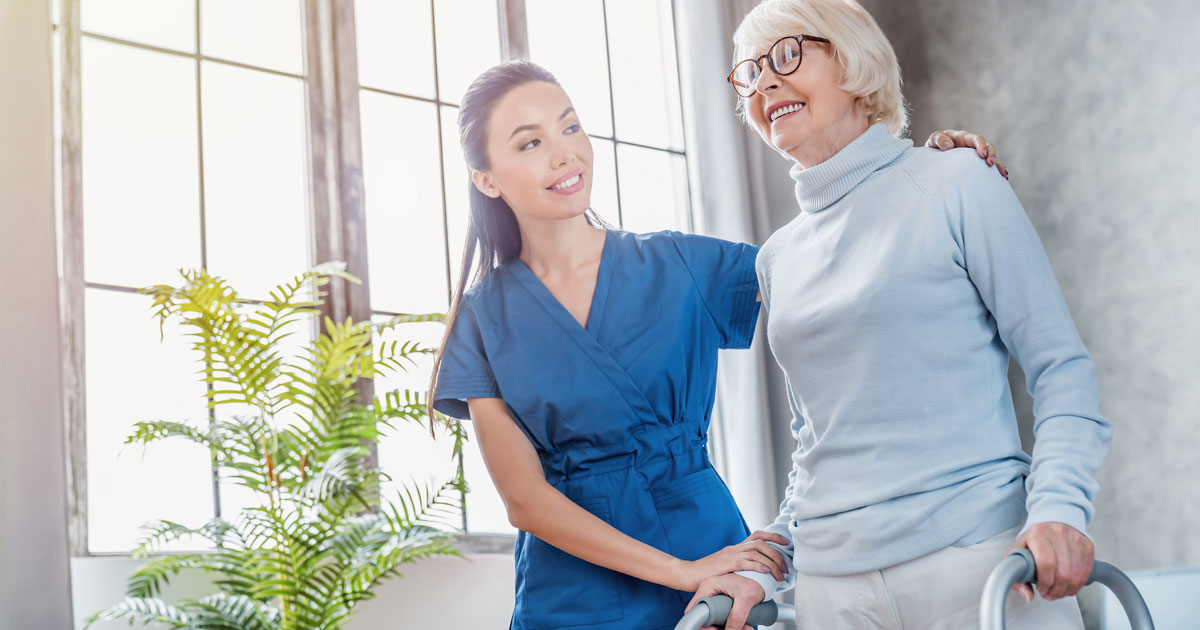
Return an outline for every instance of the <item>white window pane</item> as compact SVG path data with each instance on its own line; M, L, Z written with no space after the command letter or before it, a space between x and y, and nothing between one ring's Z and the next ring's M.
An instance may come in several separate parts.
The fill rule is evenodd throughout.
M464 463L464 472L468 485L469 491L466 496L466 509L468 530L473 533L491 533L514 534L518 531L509 522L505 506L485 466L472 422L464 422L464 426L469 436L469 443L463 447Z
M177 268L199 266L200 256L197 129L194 61L85 38L82 42L82 157L85 275L87 281L140 287L173 279Z
M146 447L122 445L136 421L154 420L187 421L200 426L206 421L205 386L195 373L200 356L191 349L178 325L167 324L161 343L158 323L152 316L150 296L88 288L85 292L87 459L89 549L94 552L118 552L131 550L140 536L139 525L163 518L198 527L213 516L209 453L205 447L180 439L168 439ZM183 541L171 549L202 547L202 541Z
M359 81L361 85L429 98L434 98L433 30L429 2L424 0L355 0L356 37Z
M683 135L674 34L670 0L608 0L606 4L613 79L613 101L617 139L666 148L683 149Z
M202 65L205 179L205 208L208 267L213 273L227 278L244 298L268 298L270 289L309 268L308 235L307 153L304 90L303 80L206 62Z
M84 32L94 33L187 52L195 52L195 0L81 0L80 10L81 27Z
M681 156L661 151L626 145L618 145L618 152L623 226L627 231L646 232L668 229L687 231L688 196L685 159Z
M442 134L444 154L445 189L447 213L448 241L452 282L457 286L460 278L462 259L469 220L470 210L469 186L471 186L469 171L463 159L457 124L458 108L452 107L442 107Z
M395 390L409 390L423 394L428 390L434 358L431 354L412 355L412 362L404 361L408 368L377 376L374 380L376 396L382 396L384 392ZM405 324L393 328L382 335L376 335L375 344L375 352L377 357L383 345L398 342L397 347L406 342L416 342L425 348L436 349L441 343L446 328L439 322L421 322ZM386 322L391 316L386 315L374 315L373 320L378 323Z
M531 59L554 73L572 101L579 115L582 126L589 133L612 136L611 108L608 80L603 9L600 0L578 0L574 2L563 2L559 0L526 0L527 27Z
M619 225L618 200L613 141L591 138L594 156L593 163L593 182L591 192L591 208L609 223L615 226Z
M437 38L437 56L439 97L443 102L458 103L469 84L476 76L488 68L500 62L500 48L496 0L436 0L435 7Z
M381 440L378 447L378 455L381 469L391 478L383 480L380 490L382 498L398 504L397 496L405 486L421 489L423 493L431 487L435 489L454 479L458 466L452 455L453 439L440 430L436 441L425 427L411 422L397 427L396 431ZM446 528L461 529L461 511L442 509L438 510L436 521ZM461 501L461 496L456 489L447 489L443 494L443 498L454 503Z
M444 312L448 303L445 238L442 209L440 162L438 158L438 128L434 104L363 91L360 100L369 274L372 309L379 311L408 312Z
M200 0L201 16L201 50L204 55L296 74L303 73L302 33L303 29L300 0Z
M384 497L394 501L396 492L413 480L424 488L428 483L442 484L453 479L457 470L457 461L452 455L453 440L440 431L436 440L430 437L427 425L397 420L396 431L388 431L378 444L379 465L392 479L384 482L382 489ZM424 393L428 388L434 357L430 355L414 356L414 364L408 370L377 376L374 381L375 396L382 398L391 390L407 390ZM415 323L402 325L375 337L375 351L377 358L384 345L416 341L428 348L437 348L445 330L441 323ZM376 315L373 319L377 322L387 321L388 317ZM455 517L452 525L461 526L461 517Z

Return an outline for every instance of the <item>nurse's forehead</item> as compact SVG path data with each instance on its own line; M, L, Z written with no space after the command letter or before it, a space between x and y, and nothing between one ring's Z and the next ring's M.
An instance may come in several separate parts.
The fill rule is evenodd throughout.
M493 114L493 121L503 127L540 123L556 120L564 110L572 107L571 101L560 87L549 83L537 82L523 85L513 89L498 102Z

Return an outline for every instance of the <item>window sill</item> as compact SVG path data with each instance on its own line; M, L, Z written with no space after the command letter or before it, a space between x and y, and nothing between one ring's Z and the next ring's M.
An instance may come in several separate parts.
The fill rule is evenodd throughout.
M507 555L512 554L516 538L513 534L462 534L454 536L458 543L459 550L466 555L496 554ZM84 554L72 557L125 559L132 558L132 552L91 552ZM199 549L197 550L179 550L149 554L149 557L154 557L179 554L202 553L212 551L212 549Z

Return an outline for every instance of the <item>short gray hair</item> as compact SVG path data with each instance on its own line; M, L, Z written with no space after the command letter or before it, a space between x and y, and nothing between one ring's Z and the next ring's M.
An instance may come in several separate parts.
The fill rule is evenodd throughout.
M901 90L901 72L893 47L869 13L854 0L764 0L745 16L733 36L735 46L733 63L762 54L777 40L788 35L808 34L829 39L834 57L842 69L843 79L841 89L860 98L865 107L869 123L884 122L894 136L900 137L907 129L909 123L906 103ZM745 99L739 99L738 112L746 122Z

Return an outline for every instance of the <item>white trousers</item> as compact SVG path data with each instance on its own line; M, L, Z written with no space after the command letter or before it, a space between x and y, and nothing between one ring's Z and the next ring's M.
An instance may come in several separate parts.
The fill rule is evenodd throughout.
M952 546L913 560L880 570L835 577L798 576L795 597L798 629L960 630L979 627L979 604L983 586L992 569L1004 558L1004 553L1013 542L1020 528L1015 527L977 544L960 547ZM1048 602L1036 594L1033 603L1027 603L1017 592L1009 592L1006 601L1007 629L1038 630L1082 630L1083 623L1075 596Z

